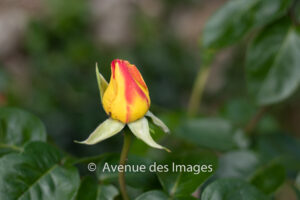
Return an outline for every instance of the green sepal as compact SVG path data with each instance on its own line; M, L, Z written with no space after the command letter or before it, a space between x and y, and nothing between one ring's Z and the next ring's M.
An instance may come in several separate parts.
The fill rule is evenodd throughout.
M108 83L99 71L98 67L98 63L96 63L96 75L99 89L100 93L101 103L102 101L102 100L105 90L107 89Z
M154 124L161 128L165 133L170 133L170 131L168 127L164 124L164 122L157 117L150 111L149 110L146 114L146 116L151 118Z
M134 122L129 123L128 126L129 128L135 136L143 141L150 146L154 148L161 149L163 149L167 151L168 152L170 152L170 150L156 143L152 138L150 134L148 120L144 117Z
M74 142L83 144L92 145L100 142L108 138L113 136L118 133L124 128L125 124L119 121L109 118L99 125L90 135L86 140L82 141L74 141Z

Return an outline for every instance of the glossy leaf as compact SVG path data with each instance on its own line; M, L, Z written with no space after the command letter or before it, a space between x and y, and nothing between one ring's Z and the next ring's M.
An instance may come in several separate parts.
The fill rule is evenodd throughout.
M221 112L223 118L227 119L233 123L233 125L237 126L238 127L245 127L253 115L255 115L257 111L257 107L247 99L241 98L233 98L235 99L231 99L225 103L222 109L222 114Z
M168 165L169 172L163 172L157 173L160 181L163 188L170 196L174 197L180 195L190 195L206 180L212 175L217 167L217 159L215 155L209 152L198 152L200 153L194 152L195 153L190 152L185 154L177 155L168 159L170 160L165 163Z
M179 195L173 198L175 200L196 200L198 199L192 196Z
M175 130L175 135L189 142L199 146L213 149L222 150L222 151L227 150L233 149L237 146L234 140L234 131L232 125L227 121L222 119L216 118L205 118L203 119L194 119L188 120L181 124L178 129Z
M203 46L207 48L221 48L232 44L238 41L250 31L258 27L261 27L284 15L291 4L292 0L284 0L286 1L278 0L233 0L229 1L209 19L205 26L203 36Z
M99 125L90 135L86 140L82 141L75 141L75 142L83 144L92 145L100 142L108 138L113 136L118 133L124 128L125 124L122 123L122 122L109 118Z
M97 200L114 200L114 199L119 193L116 187L112 185L100 185L98 189L98 193Z
M170 152L170 150L156 143L152 138L150 134L148 121L145 117L133 122L129 123L128 126L129 128L135 136L143 141L150 146L154 148L161 149L163 149L169 152Z
M205 188L201 197L201 200L266 200L269 198L262 193L253 186L248 183L247 182L240 179L220 179L215 181L209 185Z
M147 192L141 195L134 200L155 200L153 199L158 200L168 200L169 198L164 192L160 191L151 191Z
M222 155L219 160L219 167L216 173L216 176L219 177L225 178L225 177L246 179L250 177L254 172L259 165L260 162L258 156L254 152L245 150L241 150L243 151L233 151Z
M271 134L263 135L257 138L258 144L257 142L257 147L256 147L259 152L260 155L265 162L271 162L272 160L280 158L278 161L279 162L286 168L289 172L296 173L299 171L300 167L300 142L298 138L292 137L285 133L281 133L283 134Z
M97 199L97 189L98 185L97 183L92 177L88 176L86 177L84 177L81 181L80 186L76 195L76 200L80 200L84 199L95 200Z
M33 141L46 141L46 131L44 126L40 120L36 117L31 114L21 110L14 108L0 108L0 156L13 151L20 151L24 145L28 142Z
M250 46L247 53L246 61L247 83L249 92L258 105L264 105L276 103L286 99L294 93L298 87L300 82L300 70L299 66L300 58L299 56L300 52L300 30L291 25L288 19L287 20L283 19L277 23L264 29L254 40Z
M196 198L191 196L182 196L170 197L165 193L161 191L155 190L151 191L149 191L144 193L136 198L135 200L196 200Z
M96 180L91 177L85 177L81 182L81 184L76 196L76 200L88 199L89 200L114 200L114 199L119 193L116 187L112 185L99 184Z
M285 171L284 167L280 164L275 162L273 162L257 170L257 171L251 179L251 183L256 186L256 187L262 191L267 194L269 194L273 192L281 185L282 185L285 179Z
M37 199L49 200L58 199L70 200L74 198L79 186L79 175L76 168L69 166L64 166L64 162L65 158L61 152L51 146L41 142L32 142L25 146L23 153L19 154L13 153L3 156L0 160L0 199L4 200L13 199L19 200L32 199L32 200Z
M241 129L237 129L235 132L233 138L234 136L234 142L238 148L243 149L247 149L250 145L250 140L249 136L245 133L245 131Z

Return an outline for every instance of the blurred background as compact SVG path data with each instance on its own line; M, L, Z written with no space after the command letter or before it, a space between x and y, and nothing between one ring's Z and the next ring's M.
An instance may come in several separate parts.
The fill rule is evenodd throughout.
M226 0L187 0L183 1L175 0L64 0L51 0L47 1L31 0L1 0L0 5L0 106L9 106L22 108L39 116L46 125L49 139L70 153L79 156L97 154L104 152L119 151L122 143L121 134L93 147L88 147L73 143L73 140L81 140L87 137L99 123L107 117L100 103L95 74L95 62L99 63L101 73L109 80L110 74L110 62L116 58L125 59L136 65L142 73L149 88L152 101L152 110L168 122L171 127L177 124L178 120L186 117L186 111L195 78L201 64L200 38L205 22ZM202 103L198 112L198 116L221 117L232 121L235 126L242 128L246 126L258 110L254 103L249 99L245 82L244 63L246 39L239 44L222 50L214 61L205 89ZM283 130L288 135L299 137L300 131L299 121L300 117L299 90L290 99L270 109L258 123L257 130L265 133ZM177 148L176 138L168 138L168 143L172 143Z
M148 85L153 104L151 109L158 113L164 113L170 111L181 111L186 109L195 76L201 63L198 40L205 21L224 1L217 0L213 1L175 1L145 0L141 1L127 0L53 0L49 1L29 0L1 0L0 8L0 105L19 107L34 113L39 116L46 125L50 138L63 147L76 154L84 153L85 146L74 144L72 140L85 138L106 116L100 104L94 68L97 61L101 71L108 81L110 76L110 62L116 58L127 59L138 67ZM214 113L219 106L224 100L225 96L219 95L224 88L230 89L229 84L225 82L227 63L231 62L228 58L228 51L222 56L207 88L212 97L208 102L212 107L203 107L207 112ZM119 151L111 140L107 145L100 145L95 149L107 151ZM232 89L239 92L243 91L240 85L237 81ZM230 82L243 78L238 75L230 77ZM234 66L237 71L243 71L242 66ZM119 144L119 138L113 138L114 142Z
M172 131L170 136L164 137L161 131L152 126L157 133L153 136L162 144L176 152L184 150L207 149L219 156L219 161L224 171L217 173L219 177L235 177L239 167L244 170L252 163L247 159L233 167L236 171L229 170L230 163L245 158L243 153L229 152L223 155L223 151L236 150L236 146L226 140L228 132L235 132L234 137L240 150L250 149L250 158L255 150L263 161L276 159L280 156L284 157L288 177L287 184L295 177L300 165L299 137L300 133L300 88L289 98L281 103L261 109L251 99L247 91L244 62L247 44L251 38L247 37L236 45L221 50L211 64L211 68L199 108L196 115L201 121L189 121L187 126L177 126L191 117L186 113L195 79L201 66L201 36L205 23L213 13L227 2L226 0L59 0L0 0L0 106L18 107L35 114L45 123L49 140L69 153L78 157L96 155L106 152L120 152L122 144L122 133L94 146L75 145L74 140L83 140L107 117L101 105L95 74L95 63L98 62L100 71L108 81L110 77L110 63L114 58L125 59L136 65L141 72L148 86L152 102L151 110L165 121ZM141 142L135 139L131 149L132 154L152 156L155 160L164 157L164 153L151 150ZM296 199L295 195L290 188L284 185L277 195L277 199ZM202 135L201 130L207 130L207 135ZM245 135L249 129L254 133ZM224 135L218 133L226 131ZM194 136L198 132L200 136Z

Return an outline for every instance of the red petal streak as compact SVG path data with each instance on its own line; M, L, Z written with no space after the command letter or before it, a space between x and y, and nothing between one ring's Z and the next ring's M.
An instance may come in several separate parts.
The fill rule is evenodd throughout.
M125 97L128 103L129 104L133 103L134 95L136 95L135 92L142 98L147 101L148 106L150 106L149 100L143 91L140 87L136 82L137 81L140 85L146 89L147 89L147 87L142 78L142 77L137 69L127 61L117 59L113 61L111 66L112 66L113 77L116 75L114 74L115 70L116 63L118 64L120 71L124 77L125 85ZM127 106L127 121L129 120L130 114L130 108L131 107Z
M117 60L113 60L111 64L111 68L113 79L115 79L115 68L116 66L115 65Z
M132 66L129 62L127 66L128 66L129 73L130 73L132 78L134 78L134 80L138 82L144 89L147 89L147 87L140 73L137 68L133 65Z
M127 113L126 116L126 122L128 122L130 117L130 113L131 113L129 105L127 105L126 108Z

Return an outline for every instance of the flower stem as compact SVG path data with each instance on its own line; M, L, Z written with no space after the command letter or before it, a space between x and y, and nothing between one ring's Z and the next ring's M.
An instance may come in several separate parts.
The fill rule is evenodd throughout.
M120 162L119 164L124 166L123 169L125 168L125 165L127 160L129 148L130 147L131 137L130 133L124 131L124 141L122 150L120 158ZM123 200L129 200L129 199L126 188L125 179L125 172L123 171L125 170L119 172L119 182L121 194L123 198Z
M192 92L188 106L188 114L189 116L193 116L197 113L199 106L201 102L202 95L204 90L207 79L210 71L210 67L208 66L204 66L202 67L201 67L197 75Z
M257 112L251 119L246 126L244 130L246 134L251 134L254 129L255 129L257 125L260 121L266 112L268 108L269 107L261 107Z

